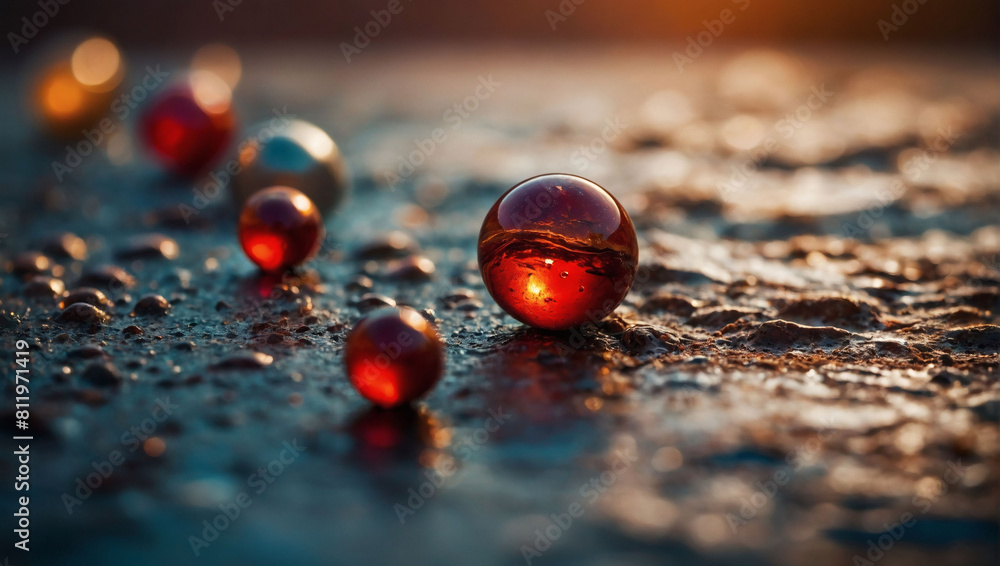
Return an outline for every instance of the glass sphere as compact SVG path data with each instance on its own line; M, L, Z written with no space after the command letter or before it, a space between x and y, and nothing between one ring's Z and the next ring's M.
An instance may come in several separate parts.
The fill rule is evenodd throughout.
M324 214L334 211L343 201L348 191L349 185L346 164L336 144L328 134L318 127L305 121L276 117L252 128L248 143L241 146L239 154L240 172L233 176L233 193L237 203L242 204L257 191L263 188L277 185L294 187L310 197Z
M508 190L490 209L481 228L478 247L478 259L483 281L494 300L512 317L533 327L552 330L565 329L588 322L596 323L612 312L626 296L635 278L638 266L638 247L636 233L628 214L613 196L596 183L580 177L564 174L548 174L529 179Z
M430 390L440 378L444 367L444 351L442 343L433 325L411 307L380 309L357 324L347 337L345 352L345 366L351 383L363 397L382 407L390 407L407 403L420 397Z
M286 187L272 187L259 192L249 199L243 209L239 222L239 240L244 251L251 260L266 272L283 271L307 261L317 252L325 233L321 215L309 198L297 190Z

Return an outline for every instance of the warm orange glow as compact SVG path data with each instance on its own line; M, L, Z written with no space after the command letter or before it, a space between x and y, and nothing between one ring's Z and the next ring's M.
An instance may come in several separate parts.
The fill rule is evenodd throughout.
M376 404L385 407L395 406L401 402L400 380L405 378L397 370L396 366L381 367L377 360L373 357L362 359L348 365L348 372L352 377L352 382L362 396Z
M301 212L306 213L312 209L313 205L311 201L306 195L302 194L296 194L291 197L291 201L294 207Z
M407 309L399 311L399 318L416 331L421 333L425 333L431 331L429 322L416 311Z
M204 46L197 51L192 60L192 70L197 71L206 71L214 74L224 81L230 89L234 89L240 81L242 73L242 66L240 58L237 52L229 46L217 43Z
M303 121L296 121L288 126L287 133L288 137L299 141L312 157L319 161L323 161L333 158L338 151L335 143L326 132L314 125Z
M205 71L194 71L189 79L195 101L208 114L223 114L230 110L232 95L231 89L223 79L211 72Z
M87 94L82 87L65 68L61 67L53 70L43 81L39 89L43 114L57 118L62 118L74 116L83 108Z
M271 234L262 233L254 235L247 245L252 260L265 270L271 270L276 269L281 266L285 247L282 238Z
M123 66L116 47L105 39L93 38L82 43L69 55L42 70L35 84L31 102L37 115L52 133L61 136L79 137L83 128L91 128L110 112L110 106L123 74Z
M391 367L386 369L374 371L371 379L359 381L359 388L363 389L363 395L378 404L386 406L395 405L399 400L399 391L396 383L399 377Z
M258 144L252 140L251 143L241 144L237 158L242 168L248 167L256 157L259 152Z
M118 48L109 40L99 37L95 37L82 42L74 51L71 58L71 67L72 73L76 80L86 88L98 92L106 92L114 88L120 83L123 73L122 60Z
M165 442L158 437L149 437L143 444L144 451L148 456L155 457L161 456L166 450Z
M526 298L535 302L543 302L546 294L546 289L544 285L540 284L536 278L529 276L526 286L528 294Z

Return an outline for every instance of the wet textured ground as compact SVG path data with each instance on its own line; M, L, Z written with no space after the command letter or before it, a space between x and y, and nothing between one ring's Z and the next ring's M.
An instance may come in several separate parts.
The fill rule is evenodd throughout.
M997 67L964 53L885 57L869 53L820 52L796 56L768 51L728 52L719 47L678 72L668 51L363 53L350 67L333 56L249 55L237 99L248 133L275 109L318 123L340 141L355 178L353 199L329 224L322 258L282 282L260 277L235 245L235 210L224 194L202 206L186 183L164 179L123 138L108 142L62 182L56 182L49 163L66 155L33 135L24 116L10 115L0 158L4 273L0 327L11 369L15 338L31 343L32 554L38 564L182 564L196 562L191 535L204 540L199 560L212 564L519 564L667 564L995 564L998 558L1000 416L998 296L1000 257ZM612 190L630 212L640 234L640 280L615 314L598 325L566 333L532 332L503 314L486 294L475 264L475 239L485 211L506 188L526 177L555 170L581 174ZM365 310L393 300L433 315L448 346L448 374L417 410L373 412L348 385L340 365L344 336ZM30 280L35 271L76 287L102 287L111 301L96 311L61 311L50 279ZM12 377L5 384L3 420L12 421ZM3 107L15 109L16 88L5 85ZM52 237L65 230L85 239L81 243ZM14 476L13 458L0 461L5 477ZM146 57L135 68L175 61ZM49 265L18 253L45 252ZM203 521L224 525L216 540ZM198 211L186 223L180 204ZM428 145L436 127L447 136Z

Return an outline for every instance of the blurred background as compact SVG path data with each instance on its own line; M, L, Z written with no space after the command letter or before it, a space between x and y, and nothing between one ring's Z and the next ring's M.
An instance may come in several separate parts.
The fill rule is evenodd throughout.
M389 41L489 41L588 42L593 41L672 42L703 29L701 24L726 8L752 6L726 34L730 40L773 44L822 42L884 44L877 26L878 19L891 21L892 5L903 6L902 0L850 0L822 3L807 3L790 0L750 0L734 4L728 0L710 0L693 3L646 0L619 2L611 0L555 1L512 0L508 2L475 3L444 0L425 7L417 0L401 0L402 6L415 8L383 35ZM155 0L139 3L122 0L105 0L78 3L74 0L61 7L59 16L48 26L53 30L67 30L81 27L113 35L126 47L188 46L211 41L223 41L239 45L272 45L293 42L337 43L352 37L354 28L368 20L372 9L384 9L388 2L360 1L293 0L285 2ZM925 43L939 47L972 45L993 50L997 47L998 5L988 0L915 1L920 10L893 39L893 44ZM17 30L18 20L36 9L36 2L20 0L5 3L2 9L4 30ZM569 12L575 7L572 24L557 26L557 34L542 14L548 10Z

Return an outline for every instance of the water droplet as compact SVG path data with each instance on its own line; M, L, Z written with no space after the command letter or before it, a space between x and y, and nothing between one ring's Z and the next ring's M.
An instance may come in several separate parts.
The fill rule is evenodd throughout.
M567 271L563 271L560 275L560 277L565 279L566 278L570 275L569 274Z
M578 291L581 292L583 292L585 288L583 287L585 286L580 286Z

